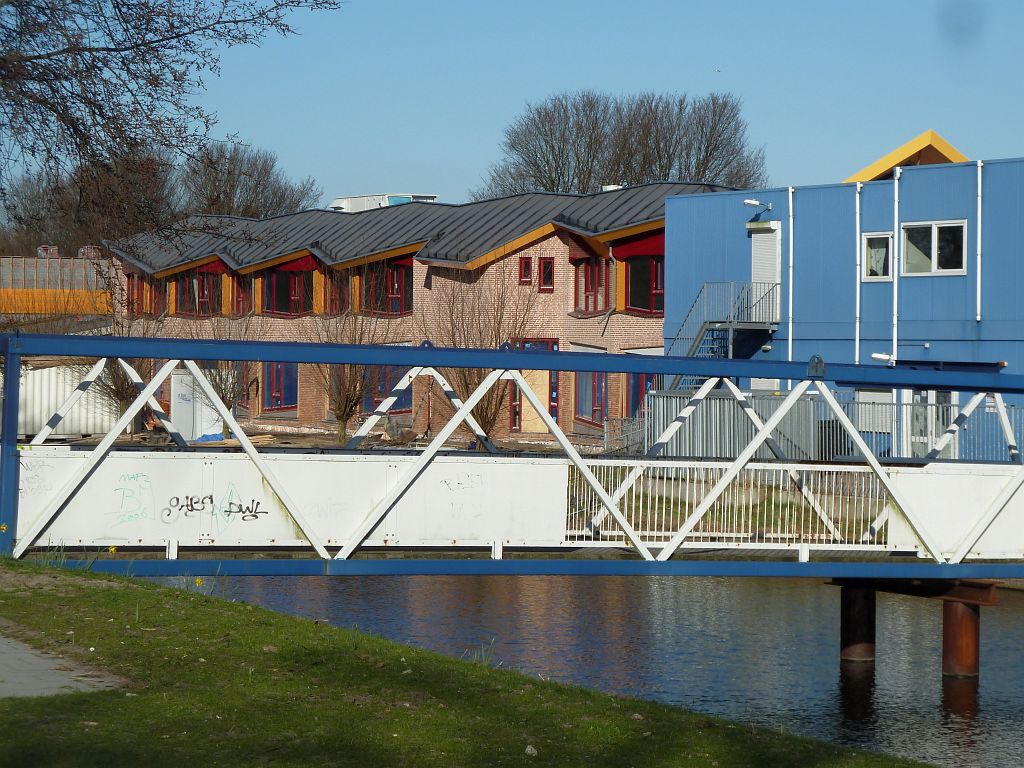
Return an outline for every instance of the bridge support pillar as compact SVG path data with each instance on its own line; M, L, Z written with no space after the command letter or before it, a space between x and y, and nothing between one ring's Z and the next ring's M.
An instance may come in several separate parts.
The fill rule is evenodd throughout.
M844 662L875 662L876 612L876 591L872 588L849 586L843 585L841 591L840 660Z
M943 602L943 619L942 672L944 676L955 677L978 677L980 668L980 606L952 600L948 600Z

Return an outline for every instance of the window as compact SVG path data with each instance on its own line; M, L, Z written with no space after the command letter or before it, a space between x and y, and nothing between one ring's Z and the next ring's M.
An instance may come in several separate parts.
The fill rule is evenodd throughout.
M966 273L964 249L966 222L938 222L903 225L903 255L902 274L907 275L946 273L961 274Z
M264 364L264 394L263 403L265 411L281 411L297 409L298 401L298 363L283 363L269 362Z
M150 284L150 313L154 316L158 317L164 315L167 310L167 286L165 282L161 281L152 281Z
M126 310L130 316L135 316L144 314L145 310L144 296L145 282L142 276L134 273L128 273L126 276Z
M547 400L549 416L558 421L558 396L559 388L558 371L525 371L524 375L531 387L542 401ZM524 415L521 392L514 383L510 381L509 386L510 399L510 430L515 431L546 431L546 428L532 408L528 407ZM558 339L514 339L511 343L515 349L558 351Z
M363 308L367 313L393 316L411 313L413 308L413 273L412 258L407 258L370 264L365 274L363 293Z
M654 314L662 314L664 310L664 256L637 256L626 260L627 282L627 309Z
M892 234L888 233L864 233L862 243L862 250L863 270L862 277L864 281L891 281Z
M531 284L533 279L532 270L532 257L520 257L519 262L519 284Z
M610 260L597 257L586 258L575 262L575 311L582 313L594 313L606 311L609 307L610 297Z
M539 272L538 289L539 292L554 292L554 257L538 257L538 268Z
M313 269L295 268L294 263L289 263L263 272L263 313L268 314L286 316L300 316L312 312Z
M577 419L600 425L607 419L607 373L583 372L576 372L575 377L575 415Z
M367 384L363 399L363 413L372 413L386 399L390 396L393 389L407 372L405 368L389 366L371 366L366 368ZM412 411L412 386L408 386L400 395L387 413L392 414Z
M178 315L198 317L208 317L220 314L222 309L221 276L218 272L200 270L189 270L176 278L176 293L175 310Z
M252 296L252 279L250 275L238 275L235 279L234 312L235 316L244 316L252 312L253 307Z
M628 380L628 416L635 417L641 413L644 407L647 393L658 388L658 375L647 373L630 374Z
M328 270L325 281L325 290L326 294L324 303L325 313L330 316L338 316L348 311L350 307L349 302L349 277L347 273L339 273Z

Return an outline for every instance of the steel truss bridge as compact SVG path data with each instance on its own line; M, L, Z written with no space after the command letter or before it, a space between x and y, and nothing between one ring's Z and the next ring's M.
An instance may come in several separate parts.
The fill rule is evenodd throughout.
M98 570L146 575L443 573L764 575L886 579L967 579L1024 577L1024 468L1004 408L1002 394L1024 394L1024 377L992 373L797 363L513 350L493 350L5 334L0 340L4 363L0 492L0 552L19 558L31 553L85 549L102 555L69 563ZM257 448L219 397L200 364L225 360L397 366L408 373L342 449ZM524 370L645 373L706 379L647 453L636 457L583 456L569 440L530 384ZM849 387L960 390L965 404L922 462L881 463L833 392ZM754 438L730 461L667 457L662 451L714 389L727 391L753 426ZM31 356L90 358L98 361L30 443L18 445L19 370ZM45 439L108 364L120 366L136 383L138 397L96 445L46 445ZM363 442L414 380L430 376L451 403L452 416L421 450L367 448ZM808 392L817 392L857 450L857 459L836 463L791 461L773 435L795 403ZM512 385L542 420L560 451L555 453L502 452L473 418L472 410L492 388ZM186 443L154 396L177 366L183 365L238 440L240 450ZM970 463L937 458L986 399L1003 416L1006 462ZM778 409L763 421L733 380L748 377L787 379L792 385ZM163 424L173 444L148 448L118 446L115 440L147 405ZM449 368L483 369L479 386L462 402L442 373ZM484 451L453 450L446 446L461 426L473 432ZM125 360L156 359L153 378L145 382ZM774 459L755 459L767 447Z

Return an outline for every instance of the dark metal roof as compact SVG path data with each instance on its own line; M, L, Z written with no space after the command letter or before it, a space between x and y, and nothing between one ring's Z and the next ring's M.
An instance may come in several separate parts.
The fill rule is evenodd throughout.
M307 248L327 264L339 264L391 250L424 244L417 252L418 259L464 263L552 222L589 234L602 234L663 218L665 197L724 190L716 185L665 182L636 186L589 195L530 193L456 205L440 203L411 203L353 213L322 210L311 210L259 220L222 216L192 216L165 231L145 233L120 241L104 243L115 253L146 272L160 272L216 255L235 270L249 267Z

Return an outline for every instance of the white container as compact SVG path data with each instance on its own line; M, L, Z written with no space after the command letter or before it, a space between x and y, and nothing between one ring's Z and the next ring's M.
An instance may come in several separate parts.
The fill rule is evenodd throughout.
M34 369L23 369L20 382L20 398L18 428L19 436L32 436L39 432L57 409L78 386L84 376L82 371L66 367L49 367ZM113 427L119 415L113 405L95 389L89 389L52 432L52 438L78 437L93 434L105 434Z

